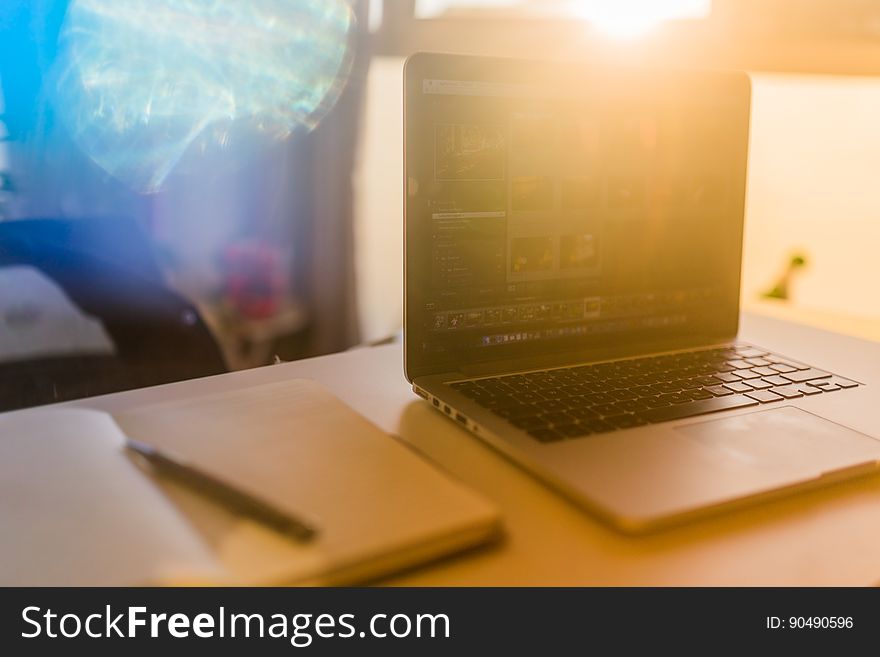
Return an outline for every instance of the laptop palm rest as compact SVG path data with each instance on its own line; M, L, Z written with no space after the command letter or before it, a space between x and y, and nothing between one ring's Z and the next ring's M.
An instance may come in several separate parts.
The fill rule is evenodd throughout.
M712 458L734 468L741 467L757 471L821 475L842 468L850 468L857 462L876 462L880 457L880 442L862 433L794 407L784 406L676 427L676 431L683 433L710 453Z
M590 507L623 531L640 533L679 523L732 506L738 506L801 489L876 471L880 463L880 440L795 407L779 404L768 408L678 424L668 423L654 426L654 430L604 434L581 443L586 452L574 453L578 441L564 442L552 463L568 477L578 481L580 495L592 502Z

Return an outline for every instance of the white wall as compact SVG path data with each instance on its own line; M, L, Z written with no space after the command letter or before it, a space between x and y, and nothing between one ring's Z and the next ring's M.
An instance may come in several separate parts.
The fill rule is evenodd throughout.
M880 284L880 78L761 75L753 76L753 105L743 284L743 297L752 299L771 285L791 252L804 251L811 262L794 285L795 302L800 306L858 316L880 316L880 294L874 294L874 285ZM380 58L372 62L356 178L356 236L360 314L364 340L376 339L400 329L402 302L402 59Z
M763 75L754 77L749 187L743 287L745 295L753 295L770 285L789 251L802 248L809 255L810 265L794 286L794 300L800 306L844 314L880 317L880 294L875 294L875 285L880 284L880 78L830 77Z

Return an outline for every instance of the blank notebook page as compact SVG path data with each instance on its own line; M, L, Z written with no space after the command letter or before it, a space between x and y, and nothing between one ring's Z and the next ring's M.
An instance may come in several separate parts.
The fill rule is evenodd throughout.
M205 583L219 581L224 574L206 543L166 495L129 458L123 448L124 436L112 418L103 412L81 409L37 409L0 416L0 555L0 586L81 585L143 585L169 583Z

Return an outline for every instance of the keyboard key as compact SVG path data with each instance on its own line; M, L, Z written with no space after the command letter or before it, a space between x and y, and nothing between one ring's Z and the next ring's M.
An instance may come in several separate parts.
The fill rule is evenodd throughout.
M644 398L646 403L649 408L656 408L661 407L668 406L671 402L661 398L664 396L660 396L658 397L648 398ZM673 392L668 394L674 394Z
M572 415L562 412L551 412L542 414L542 418L548 423L555 425L561 425L573 423L575 419Z
M747 392L753 390L753 388L744 382L725 383L724 386L734 392L740 393Z
M745 382L754 389L759 390L766 389L772 387L772 384L767 382L762 379L752 379Z
M732 373L734 374L742 379L746 380L755 378L759 378L761 375L749 369L743 370L736 370Z
M526 416L528 417L514 418L510 419L509 422L518 428L528 430L539 428L547 428L548 424L544 418L539 416Z
M744 360L748 363L753 367L764 367L769 366L772 362L762 358L745 358Z
M515 396L496 396L489 399L483 399L477 400L481 405L495 410L499 410L518 407L522 405Z
M781 375L786 379L792 382L799 383L814 379L827 378L833 376L829 373L813 368L809 368L809 369L784 373Z
M653 409L638 414L650 422L660 422L738 408L758 405L757 401L744 395L737 394L731 396L719 397L708 400L695 401L688 403Z
M567 403L563 400L543 400L536 403L536 407L540 409L544 412L565 411L568 407Z
M579 408L577 409L570 409L566 412L576 419L580 421L593 419L597 419L601 416L593 410L589 408Z
M637 385L637 382L633 381L633 377L627 376L621 376L617 377L614 377L608 380L608 391L612 393L616 390L627 390Z
M746 393L747 396L762 403L768 403L782 400L783 397L769 390L754 390L754 391Z
M778 375L764 377L762 380L774 386L784 386L789 384L791 382L789 380L777 374Z
M770 367L778 372L783 373L787 373L796 371L796 368L784 363L774 363Z
M638 395L631 390L623 389L619 389L611 392L610 394L616 399L622 401L637 399Z
M557 399L565 397L569 395L561 388L549 388L541 391L542 396L547 399Z
M830 392L842 389L837 384L829 380L828 381L820 380L811 381L807 384L817 388L825 392Z
M796 386L785 386L783 387L776 387L771 389L771 391L788 399L803 397L803 393L798 390Z
M730 372L717 372L714 376L724 382L729 383L736 382L741 380L741 378Z
M642 398L618 402L618 406L626 412L635 412L645 410L651 407L646 399Z
M505 419L511 419L538 415L540 411L537 407L530 405L519 405L509 408L493 409L496 414Z
M481 402L487 400L492 399L495 395L491 393L491 392L480 387L476 387L472 388L466 388L459 391L467 397Z
M592 433L589 428L579 424L567 424L569 425L555 426L554 430L567 438L581 437Z
M508 383L498 378L493 378L491 379L483 379L475 382L481 387L485 389L492 390L508 387Z
M587 429L592 433L603 433L613 431L617 428L616 427L601 419L594 419L590 420L584 420L579 422L578 424Z
M687 394L691 400L696 400L711 399L714 395L710 392L702 389L693 390L687 391Z
M565 405L566 409L581 408L590 406L590 403L586 400L587 395L574 395L561 400L557 400Z
M851 388L858 387L859 383L840 377L834 376L829 380L842 388L847 389Z
M568 410L577 409L588 408L595 405L588 399L589 395L582 395L578 396L573 396L561 401L565 404Z
M552 429L535 429L528 431L528 434L540 442L545 443L549 443L558 441L564 438L562 434Z
M656 392L661 393L670 393L677 392L681 389L675 381L667 381L656 384L652 387Z
M745 359L753 358L766 357L767 353L766 351L751 347L741 347L739 346L734 349L739 357Z
M722 381L716 377L711 375L707 376L701 376L697 378L697 380L701 386L705 387L719 385Z
M744 360L738 359L736 360L731 360L726 363L728 366L734 368L734 370L743 369L748 369L752 366Z
M605 404L593 406L592 410L599 414L603 416L617 415L624 411L621 407L616 404L612 403L613 404Z
M633 414L621 414L623 415L612 416L604 418L604 420L613 426L622 429L631 428L647 424L647 421Z
M753 367L752 371L762 376L773 376L778 375L778 372L770 367Z
M810 395L821 394L822 390L808 383L804 383L800 384L796 384L794 387L805 395Z
M716 397L725 396L733 394L731 390L722 386L712 386L705 389Z
M799 362L771 355L768 355L764 358L774 363L778 363L784 365L794 368L795 370L799 370L808 369L809 366Z

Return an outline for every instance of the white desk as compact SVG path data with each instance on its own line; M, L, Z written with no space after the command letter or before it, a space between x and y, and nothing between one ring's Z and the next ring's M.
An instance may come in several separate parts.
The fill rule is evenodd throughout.
M388 583L410 585L863 585L880 582L880 477L869 478L739 511L646 537L626 537L604 527L435 411L412 393L404 378L400 345L391 345L313 359L74 402L78 406L117 410L145 403L299 377L315 378L385 430L399 435L448 471L494 501L505 517L507 536L503 542L392 578ZM772 319L746 315L743 320L742 338L793 357L822 337L822 332ZM880 367L880 345L845 337L840 343L836 358L858 358ZM833 366L821 357L813 364Z

